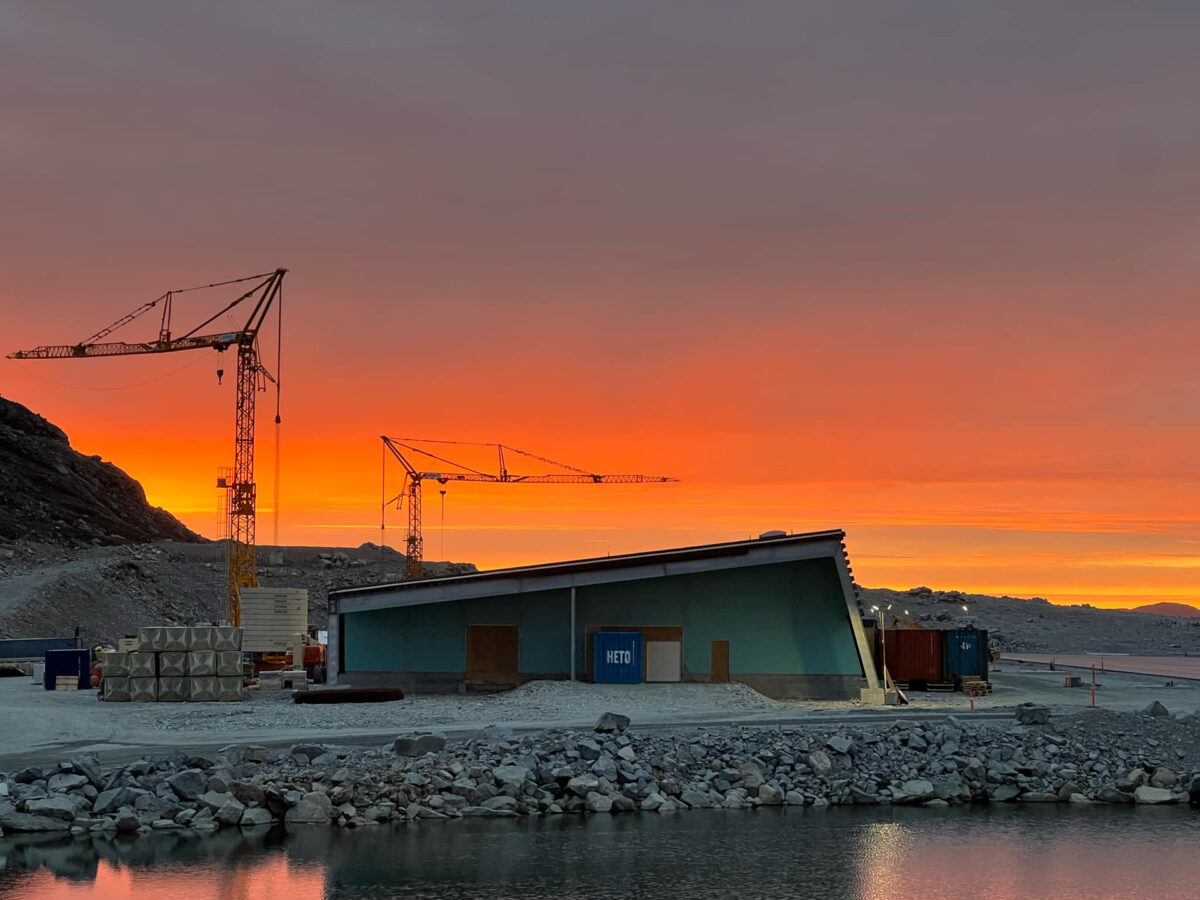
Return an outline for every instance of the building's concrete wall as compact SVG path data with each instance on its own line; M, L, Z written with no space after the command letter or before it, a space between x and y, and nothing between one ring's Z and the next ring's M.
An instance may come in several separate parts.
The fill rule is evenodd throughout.
M585 626L682 626L685 677L710 675L712 640L730 641L730 673L863 675L834 561L827 558L792 563L581 588L577 596L578 654L582 661L585 643Z
M683 678L705 681L710 677L711 640L729 640L731 678L767 688L773 696L852 696L862 684L863 673L835 560L826 558L589 586L577 589L575 642L576 674L584 673L587 627L680 627L683 631ZM568 677L570 672L570 590L558 590L349 613L344 614L343 682L364 683L406 673L420 676L420 683L441 683L441 675L461 679L465 666L465 636L467 624L517 625L519 629L519 670L524 675ZM377 673L372 677L354 678L354 673ZM405 677L411 689L418 682Z

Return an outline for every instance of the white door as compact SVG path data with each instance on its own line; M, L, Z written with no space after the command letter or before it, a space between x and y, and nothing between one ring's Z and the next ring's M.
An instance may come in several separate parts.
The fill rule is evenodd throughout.
M646 660L646 682L681 682L681 642L675 641L648 641L645 646Z

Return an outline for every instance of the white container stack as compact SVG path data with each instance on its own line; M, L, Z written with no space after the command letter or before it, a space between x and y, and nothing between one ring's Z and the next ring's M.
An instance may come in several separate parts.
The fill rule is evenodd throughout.
M243 699L242 658L242 629L228 626L198 626L194 627L154 626L139 629L138 648L131 652L109 652L104 654L104 699L108 701L173 702L237 701Z

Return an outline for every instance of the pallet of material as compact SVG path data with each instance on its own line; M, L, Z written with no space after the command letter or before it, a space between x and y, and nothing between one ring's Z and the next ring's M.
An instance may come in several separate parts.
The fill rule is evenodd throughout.
M55 677L55 691L77 691L79 688L79 678L75 675L60 675Z
M937 692L954 692L956 688L952 682L929 682L926 687L926 691Z

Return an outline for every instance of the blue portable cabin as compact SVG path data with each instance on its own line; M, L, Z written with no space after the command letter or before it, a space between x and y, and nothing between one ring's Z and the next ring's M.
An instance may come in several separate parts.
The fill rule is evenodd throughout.
M942 662L943 678L946 682L960 683L964 677L977 677L986 681L988 677L989 656L988 635L987 630L969 629L951 629L943 632Z
M46 690L55 690L57 677L69 675L78 678L78 689L86 690L91 688L91 676L90 651L86 649L60 649L46 651L43 679L43 685Z
M639 632L626 632L600 631L593 635L594 656L593 663L593 680L597 683L633 684L643 682L643 635Z

